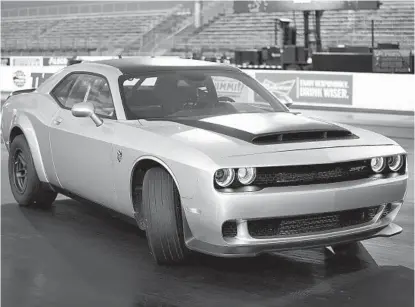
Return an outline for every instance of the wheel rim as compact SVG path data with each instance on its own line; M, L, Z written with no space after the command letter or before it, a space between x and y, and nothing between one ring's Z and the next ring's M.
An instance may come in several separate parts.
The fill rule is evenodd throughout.
M23 155L22 151L19 149L14 153L13 174L14 184L16 188L18 193L22 194L25 192L27 185L28 180L27 177L28 174L27 169L27 162Z

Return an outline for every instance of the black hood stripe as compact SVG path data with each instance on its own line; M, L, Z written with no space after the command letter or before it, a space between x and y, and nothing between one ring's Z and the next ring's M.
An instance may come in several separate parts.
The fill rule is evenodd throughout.
M348 139L357 137L347 130L335 125L330 125L325 129L314 124L309 125L309 129L287 130L256 134L251 133L246 131L218 124L207 122L201 120L177 118L155 118L146 120L151 121L169 121L192 127L201 129L235 138L252 144L261 145L294 142L333 140Z
M254 139L256 135L245 131L234 128L212 123L199 120L185 119L164 119L151 119L156 120L168 121L177 123L192 127L206 130L220 134L232 137L251 143L253 139Z

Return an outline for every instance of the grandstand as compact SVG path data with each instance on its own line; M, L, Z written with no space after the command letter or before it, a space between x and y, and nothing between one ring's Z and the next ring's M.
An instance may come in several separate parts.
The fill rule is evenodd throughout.
M154 34L155 28L164 33L171 31L189 17L190 11L187 4L182 2L165 2L150 3L152 2L132 2L96 4L80 4L47 6L24 9L18 8L2 10L1 32L2 44L2 53L7 55L64 55L70 52L80 54L114 54L127 50L141 50L149 40L157 38Z
M134 41L142 34L149 30L162 20L168 16L168 12L160 11L146 12L142 14L126 15L121 19L119 15L113 16L89 16L80 18L76 17L69 17L56 19L7 21L3 22L2 41L2 46L7 50L22 52L28 51L33 53L42 52L55 54L60 52L75 51L96 51L110 45L113 49L122 48L127 44Z
M132 54L136 55L152 53L185 55L186 53L203 49L212 52L228 52L238 49L248 49L274 45L274 27L276 18L290 18L298 29L297 44L303 44L303 21L302 12L267 13L233 13L232 1L204 1L201 10L202 22L200 27L195 26L193 3L185 1L157 1L153 2L119 2L100 4L83 3L36 7L3 9L1 25L2 53L10 55L65 55L69 53L99 55ZM325 11L321 23L321 37L324 48L341 44L371 46L371 35L370 20L375 19L375 43L399 43L401 49L413 49L414 41L414 1L405 1L383 0L381 8L376 11Z
M412 49L414 44L414 1L392 1L385 1L378 11L361 10L357 11L324 11L321 23L321 35L324 48L341 44L371 46L371 30L370 20L375 19L375 38L377 43L399 43L402 49ZM220 16L215 20L206 25L196 33L188 37L175 45L176 50L204 48L206 50L228 50L258 48L274 45L274 28L276 18L290 18L296 26L298 31L297 41L299 45L303 44L303 33L304 29L302 12L262 13L245 13L233 14L229 8L227 13Z

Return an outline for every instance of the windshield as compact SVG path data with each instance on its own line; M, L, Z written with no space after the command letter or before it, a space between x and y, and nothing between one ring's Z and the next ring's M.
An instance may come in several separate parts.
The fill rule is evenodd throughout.
M184 71L150 73L133 76L123 75L120 79L120 87L127 119L147 119L181 117L205 117L241 113L287 112L286 107L253 78L239 72L216 70L207 71L182 70Z

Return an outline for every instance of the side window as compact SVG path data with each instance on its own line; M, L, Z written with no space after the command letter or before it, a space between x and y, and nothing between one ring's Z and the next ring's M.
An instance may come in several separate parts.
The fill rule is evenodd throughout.
M108 83L105 79L98 77L93 76L93 80L91 80L91 85L90 90L86 99L86 101L90 102L94 104L96 114L111 117L115 115L115 111L110 89Z
M79 74L72 74L68 76L67 76L62 82L51 91L52 95L58 100L61 105L65 106L67 100L70 92L77 79L79 76Z
M86 101L87 95L90 90L91 78L92 76L84 74L81 74L77 79L74 85L71 89L67 99L64 105L67 108L72 108L74 104Z
M52 93L65 108L71 109L76 103L85 102L90 102L94 105L96 114L108 117L115 117L115 110L108 82L104 78L95 75L81 74L72 74L58 86L54 89Z

